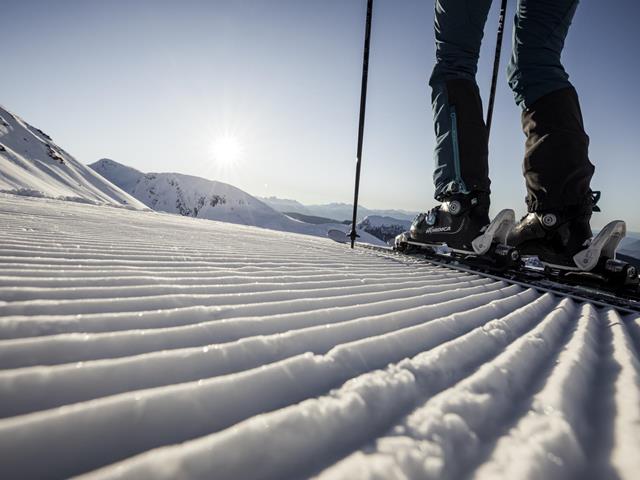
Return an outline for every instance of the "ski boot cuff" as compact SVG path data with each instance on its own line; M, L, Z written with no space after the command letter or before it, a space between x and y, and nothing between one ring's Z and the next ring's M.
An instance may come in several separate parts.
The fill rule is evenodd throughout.
M570 218L585 215L591 215L592 212L600 212L600 209L597 205L601 195L601 191L590 191L588 196L584 197L581 202L576 203L569 205L546 205L529 196L525 199L528 207L528 212L543 215L547 213L552 213L563 217Z
M570 229L563 234L567 237L580 237L580 244L591 236L590 221L594 205L590 203L585 204L568 206L558 209L550 209L530 213L529 216L535 215L542 229L546 231L561 231L557 229Z
M490 197L488 192L473 192L470 194L457 194L448 196L443 199L441 209L447 211L453 215L458 215L474 209L482 210L488 212L490 204Z

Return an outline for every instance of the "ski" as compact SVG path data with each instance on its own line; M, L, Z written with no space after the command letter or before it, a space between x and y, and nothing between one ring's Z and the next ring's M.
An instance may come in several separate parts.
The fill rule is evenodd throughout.
M616 251L620 242L627 232L625 223L619 220L611 222L600 231L583 250L573 257L574 265L551 265L533 261L529 257L522 258L517 249L504 243L515 218L513 210L502 210L472 243L472 250L449 249L443 244L430 244L417 242L411 239L409 231L397 236L394 247L378 246L357 242L357 246L391 255L405 256L434 265L471 273L541 291L570 297L578 301L587 301L603 307L611 307L631 313L640 313L640 279L636 266L616 259ZM336 231L330 238L341 243L347 243L349 237L343 232Z
M544 269L531 269L527 267L513 268L491 268L491 262L487 262L482 259L470 259L448 254L433 254L419 251L401 252L391 247L385 247L361 243L357 243L357 246L384 254L394 256L408 257L420 262L452 269L463 272L475 274L496 280L519 285L525 288L532 288L542 292L546 292L569 297L581 302L589 302L602 307L612 307L627 313L640 313L640 293L637 288L628 287L624 290L604 286L600 283L589 286L588 282L580 283L566 279L553 277L549 271Z

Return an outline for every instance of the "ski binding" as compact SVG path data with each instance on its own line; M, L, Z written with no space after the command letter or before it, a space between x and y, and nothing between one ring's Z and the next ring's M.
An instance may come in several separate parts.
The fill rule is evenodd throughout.
M453 252L461 254L474 255L478 256L486 254L494 244L504 244L508 233L515 223L515 212L510 209L506 209L499 212L498 214L485 229L484 232L472 241L472 250L468 250L449 248ZM419 242L412 239L409 232L404 232L396 237L395 242L395 248L399 251L404 251L408 249L412 246L436 251L446 246L446 243L429 243Z
M490 269L504 270L506 268L518 266L521 257L516 249L505 244L509 232L515 223L515 212L510 209L501 210L480 235L471 242L472 249L468 250L452 248L443 243L434 244L419 242L412 239L409 232L405 232L397 236L395 242L395 250L406 253L421 249L426 250L426 253L438 256L446 256L447 249L454 257L462 258L464 262L470 263Z
M575 266L567 266L544 263L545 271L549 276L558 278L568 283L599 285L607 285L612 288L637 290L640 281L637 268L633 265L616 259L616 252L621 240L626 236L626 225L624 221L617 220L609 223L590 241L586 248L573 256Z
M586 249L574 255L573 259L577 267L583 271L591 271L596 267L601 258L610 259L615 259L616 251L619 244L626 234L626 226L625 221L617 220L609 223L592 239Z

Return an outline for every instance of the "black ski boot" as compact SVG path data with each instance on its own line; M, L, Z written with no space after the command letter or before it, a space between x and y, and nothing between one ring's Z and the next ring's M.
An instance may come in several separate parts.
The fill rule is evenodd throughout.
M536 255L543 263L570 270L578 268L573 256L585 248L592 236L589 222L592 212L599 210L595 207L600 193L590 191L590 182L594 169L588 157L589 138L585 132L578 96L573 86L552 92L537 100L522 113L522 126L527 139L525 145L525 156L523 169L528 193L527 200L529 214L518 223L507 237L507 243L518 249L522 256Z
M592 236L590 222L593 206L588 204L579 206L566 208L562 211L538 213L529 213L518 222L507 236L507 244L516 248L522 256L537 256L543 264L569 270L578 269L573 257L587 247Z
M464 195L460 194L449 196L441 205L437 206L426 213L419 214L412 223L407 240L423 244L435 246L445 244L453 250L473 251L472 241L480 235L485 227L489 224L489 194L481 192Z

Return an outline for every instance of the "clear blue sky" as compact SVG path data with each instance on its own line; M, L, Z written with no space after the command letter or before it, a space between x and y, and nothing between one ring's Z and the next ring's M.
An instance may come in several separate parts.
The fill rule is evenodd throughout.
M366 0L109 0L1 0L0 104L41 128L85 164L106 156L144 171L177 171L229 182L256 195L274 195L310 203L352 200L365 7ZM368 105L360 202L369 207L421 210L433 206L432 166L433 132L427 79L433 64L433 0L375 0ZM591 138L591 158L597 169L592 186L603 191L602 212L593 218L595 227L617 217L626 219L631 230L639 230L640 134L640 56L639 1L584 0L580 5L564 53L564 62L581 97L587 130ZM522 214L525 194L521 171L524 138L520 130L520 116L506 84L504 69L510 49L510 35L506 35L491 146L494 209L512 207ZM487 27L478 79L486 100L499 6L496 0ZM235 136L244 150L235 165L222 165L216 158L211 144L224 134ZM510 0L509 31L516 1Z

